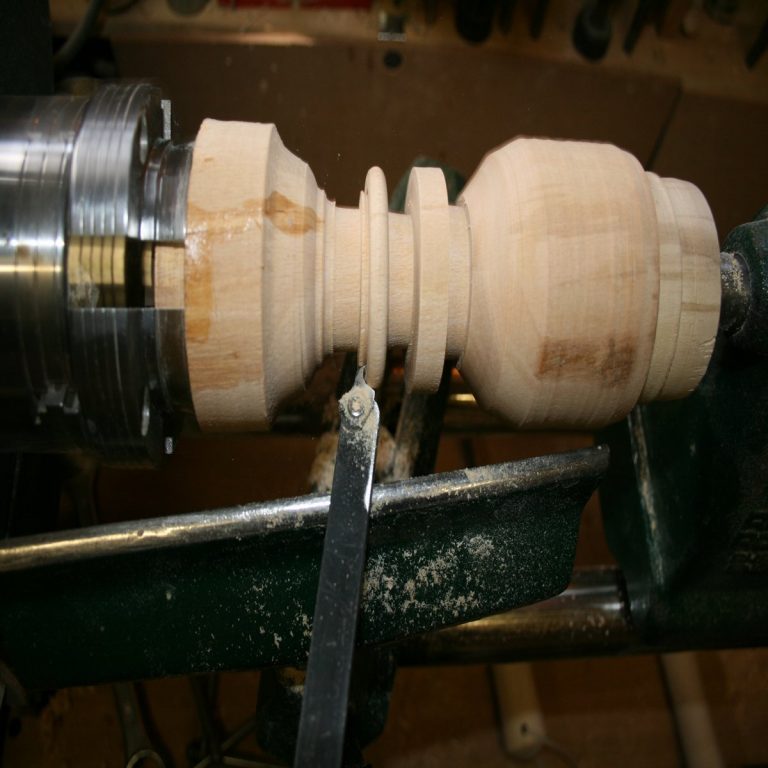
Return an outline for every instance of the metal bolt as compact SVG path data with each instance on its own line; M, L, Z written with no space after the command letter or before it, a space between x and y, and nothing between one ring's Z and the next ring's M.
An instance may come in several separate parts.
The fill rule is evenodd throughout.
M174 442L174 438L171 436L166 436L164 440L164 451L166 455L172 455L175 447Z
M348 411L351 416L355 419L359 419L363 415L364 411L364 404L362 400L359 396L355 395L350 398L348 405Z

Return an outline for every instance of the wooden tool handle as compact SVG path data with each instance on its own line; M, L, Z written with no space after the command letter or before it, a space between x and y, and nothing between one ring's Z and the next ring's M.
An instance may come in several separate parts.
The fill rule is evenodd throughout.
M632 156L610 145L520 138L487 155L455 207L449 205L442 172L420 167L410 173L405 214L389 214L384 174L376 167L369 172L358 208L337 208L318 187L308 166L285 149L273 125L204 121L195 143L187 207L187 233L183 262L174 248L158 250L156 303L184 307L188 367L196 415L203 430L248 430L266 427L279 402L303 386L323 357L337 350L356 350L374 387L382 380L388 347L406 348L406 385L419 391L435 389L445 357L455 359L480 403L520 427L598 427L623 417L638 401L682 397L694 389L708 366L718 325L720 294L718 238L707 203L694 185L645 173Z

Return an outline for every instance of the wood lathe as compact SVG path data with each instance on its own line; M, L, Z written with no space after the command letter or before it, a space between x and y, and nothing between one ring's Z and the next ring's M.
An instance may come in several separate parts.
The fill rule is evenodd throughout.
M135 509L144 518L65 529L59 523L14 529L0 546L0 680L18 691L217 670L305 665L313 623L316 600L324 540L340 564L356 563L352 579L332 556L324 593L331 608L346 608L346 647L350 664L359 645L397 644L398 662L509 660L575 648L590 654L766 642L765 523L766 454L764 381L768 331L765 215L735 230L720 249L709 206L694 185L645 172L632 155L606 144L518 137L487 155L455 203L450 203L442 170L420 167L411 171L403 213L390 213L386 180L378 167L368 171L356 209L330 202L305 163L284 148L274 125L205 120L192 145L172 141L170 104L149 84L107 84L88 96L7 98L0 102L0 427L13 496L30 453L62 453L84 499L90 496L98 463L158 463L189 425L208 433L263 431L327 358L340 351L367 370L369 402L347 397L348 435L368 425L365 463L336 450L335 492L180 514ZM455 363L479 403L515 428L613 428L600 434L600 446L432 475L451 369ZM599 484L608 542L619 567L573 576L581 510ZM382 471L376 462L379 403L393 458ZM385 383L402 353L406 393L388 401ZM572 582L575 587L548 609L515 610L559 595ZM34 509L8 520L28 524ZM359 525L348 538L351 509Z

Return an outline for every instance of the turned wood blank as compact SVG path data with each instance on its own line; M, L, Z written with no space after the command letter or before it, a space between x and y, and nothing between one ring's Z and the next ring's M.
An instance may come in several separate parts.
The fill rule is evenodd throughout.
M621 418L638 402L683 397L695 388L707 368L717 330L720 300L719 247L711 213L700 191L690 183L646 174L632 155L606 144L519 138L487 155L455 206L449 205L442 172L420 167L411 171L404 215L388 213L386 180L378 167L368 173L358 208L336 207L318 187L308 166L285 149L273 125L205 120L195 142L187 206L187 235L184 249L160 248L156 255L156 304L184 308L187 360L195 412L203 430L264 429L282 400L303 387L324 356L338 350L356 350L374 387L382 380L388 348L406 349L406 386L423 392L437 388L444 359L454 359L481 404L521 428L560 427L596 428Z

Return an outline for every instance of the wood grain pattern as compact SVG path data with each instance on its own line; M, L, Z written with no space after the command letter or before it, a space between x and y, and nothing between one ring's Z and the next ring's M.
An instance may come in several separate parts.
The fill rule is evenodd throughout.
M185 332L189 376L196 416L202 429L254 429L267 423L267 412L261 302L262 294L262 246L265 214L267 153L272 127L257 124L231 123L226 130L227 141L221 141L217 124L206 120L199 133L195 145L188 197L184 274Z

